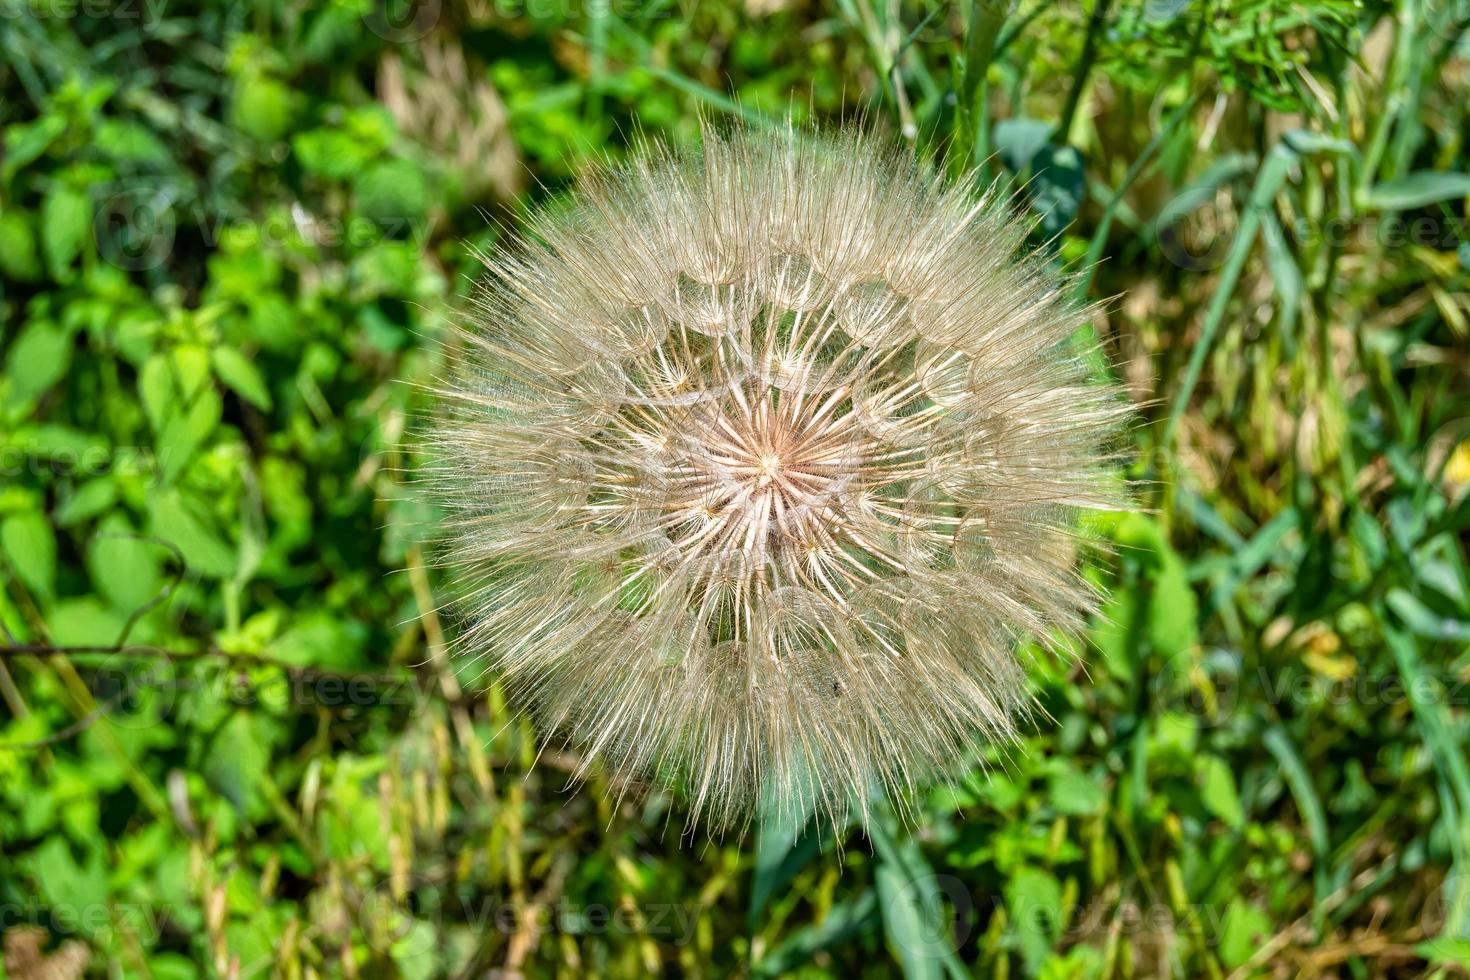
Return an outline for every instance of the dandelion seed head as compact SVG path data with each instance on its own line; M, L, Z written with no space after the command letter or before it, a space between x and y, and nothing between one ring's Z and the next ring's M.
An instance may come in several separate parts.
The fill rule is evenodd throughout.
M1027 227L1001 199L937 177L902 152L863 132L818 133L708 133L697 151L650 150L583 183L567 208L535 214L523 248L494 258L445 386L429 481L449 515L448 563L464 578L462 656L479 658L591 767L683 790L694 818L717 828L743 823L759 801L843 821L854 806L864 818L875 786L898 800L963 764L979 741L1010 738L1029 695L1017 645L1075 631L1096 599L1074 566L1076 512L1122 504L1109 450L1127 413L1115 388L1090 377L1075 329L1086 320L1026 241Z

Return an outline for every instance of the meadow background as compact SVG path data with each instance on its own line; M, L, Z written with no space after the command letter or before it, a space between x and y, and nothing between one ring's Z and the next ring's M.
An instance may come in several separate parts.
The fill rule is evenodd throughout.
M1470 567L1470 234L1470 44L1467 0L1019 0L700 0L425 0L412 8L370 1L0 0L0 931L8 980L138 977L828 976L1031 977L1463 976L1470 956ZM694 140L701 123L767 125L864 118L949 168L1009 182L1038 220L1037 241L1107 310L1090 325L1140 409L1133 436L1141 509L1092 528L1114 546L1087 565L1111 599L1071 659L1031 651L1038 712L1018 746L978 749L972 777L924 798L920 825L826 830L763 826L744 838L681 837L682 804L661 794L610 804L603 781L568 788L566 755L546 751L498 692L455 675L429 509L412 486L413 436L445 323L477 273L471 249L499 249L530 206L563 193L577 172L647 136Z

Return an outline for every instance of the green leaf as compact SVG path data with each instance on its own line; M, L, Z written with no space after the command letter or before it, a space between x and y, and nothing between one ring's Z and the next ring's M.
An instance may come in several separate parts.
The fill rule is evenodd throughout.
M91 216L87 199L82 193L62 185L56 185L44 198L41 209L41 228L43 249L52 278L62 280L67 277L70 266L79 254L91 231Z
M1329 838L1324 807L1318 794L1310 772L1301 758L1286 731L1279 723L1265 730L1261 741L1277 760L1283 778L1289 787L1308 832L1313 851L1320 863L1328 860ZM1318 887L1320 897L1325 886L1325 864L1319 864Z
M1143 568L1143 576L1152 586L1148 598L1148 636L1153 649L1166 660L1199 646L1198 603L1182 560L1167 539L1163 527L1143 514L1129 514L1118 525L1114 537L1120 545L1133 550Z
M64 376L71 362L73 344L71 332L49 321L37 320L28 324L16 339L10 350L6 365L6 376L9 381L13 403L24 405L43 393Z
M236 711L214 737L203 763L203 771L210 783L242 814L254 813L260 808L262 799L260 787L270 761L269 742L260 723L248 712Z
M143 607L158 596L163 580L156 543L140 538L124 518L115 514L102 523L92 540L87 555L89 573L99 593L121 612L130 613Z
M379 148L351 133L336 129L317 129L297 135L293 141L293 150L306 171L329 180L346 180L356 175L378 154Z
M232 122L244 133L260 141L268 142L280 139L289 131L298 106L298 95L282 82L252 70L239 79L232 107Z
M18 427L5 441L6 447L29 458L52 461L74 466L79 461L86 462L104 459L110 450L107 440L97 433L87 432L63 424L39 424Z
M1188 580L1184 563L1176 552L1167 547L1159 553L1159 565L1154 577L1153 592L1149 605L1149 638L1154 650L1167 659L1199 646L1198 601Z
M73 856L66 839L58 834L53 834L25 858L23 864L29 876L34 880L38 893L53 909L70 911L74 913L107 908L109 896L106 871L99 845L86 849L84 861L79 863ZM76 926L91 936L96 929L109 927L108 918L76 914L74 919Z
M1225 760L1215 755L1205 755L1200 762L1201 799L1207 809L1233 828L1238 829L1244 825L1244 814L1239 798L1234 776Z
M109 119L99 123L94 136L94 145L102 153L113 160L131 163L166 163L170 158L170 152L152 131L136 123Z
M345 668L362 665L361 654L365 639L360 623L345 621L323 611L306 612L295 625L272 643L269 651L277 660L294 665Z
M52 641L59 645L108 646L117 643L127 618L93 597L59 600L47 614L47 623Z
M1418 171L1396 180L1378 184L1368 191L1363 205L1370 210L1406 210L1442 201L1470 196L1470 174L1436 171Z
M933 934L935 910L924 907L918 888L911 884L904 869L885 862L878 865L875 876L885 934L907 980L937 980L943 975L942 962L933 947L938 943L949 943L948 936Z
M173 379L170 356L166 351L150 355L141 367L137 386L139 397L150 425L155 433L161 433L179 399Z
M165 483L172 483L178 478L219 423L224 407L219 393L211 389L203 392L186 410L172 414L167 420L157 440L156 450Z
M220 346L213 349L211 357L215 372L219 379L248 402L263 411L269 411L272 406L272 399L264 378L258 368L237 349L229 346Z
M1023 867L1012 876L1005 886L1005 900L1013 934L1017 937L1028 972L1035 974L1052 951L1056 938L1062 927L1062 888L1053 874L1036 868Z
M150 495L148 500L151 534L177 547L187 566L203 575L223 579L231 578L236 564L234 549L200 517L200 509L177 488L168 488Z
M407 223L422 220L430 205L430 191L425 175L419 167L406 160L394 159L375 164L363 172L355 182L354 191L357 207L364 215L382 224L385 232L400 224L407 230Z
M41 278L42 270L36 237L31 218L29 214L11 206L0 215L0 271L13 280L32 282Z
M1106 802L1106 796L1098 782L1069 763L1065 761L1051 777L1049 794L1052 805L1062 814L1076 816L1092 815L1100 811Z
M49 113L32 122L13 125L5 130L3 172L6 179L42 155L49 147L67 128L66 118L58 113Z
M1272 935L1271 919L1262 910L1236 899L1230 902L1222 924L1218 952L1226 968L1235 969L1248 962Z
M1463 967L1470 966L1470 940L1458 939L1440 936L1415 946L1415 953L1434 964Z
M1007 168L1016 173L1021 173L1027 170L1036 156L1047 146L1056 124L1039 120L1022 117L1002 120L996 123L993 130L992 143L995 150L1001 157Z
M1042 231L1049 236L1058 235L1072 223L1084 198L1084 171L1082 157L1074 147L1047 145L1037 152L1031 162L1033 176L1028 185L1032 210L1042 217Z
M104 475L84 483L57 507L53 515L57 527L71 527L97 516L112 507L117 498L117 483L111 476Z
M57 545L51 525L43 513L33 510L26 510L8 515L0 525L0 545L8 562L24 585L40 598L49 599L54 596Z

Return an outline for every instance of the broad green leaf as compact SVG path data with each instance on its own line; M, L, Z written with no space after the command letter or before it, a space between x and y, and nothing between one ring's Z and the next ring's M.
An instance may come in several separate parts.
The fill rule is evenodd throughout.
M31 282L41 279L42 269L36 235L30 215L26 212L12 207L0 214L0 270L8 279Z
M127 617L92 596L60 600L47 613L47 625L51 640L59 646L109 646L118 643Z
M80 863L73 855L70 845L62 835L53 834L23 859L23 866L41 896L55 910L75 912L75 926L90 936L100 928L107 928L109 920L95 915L85 916L80 914L87 909L106 909L109 897L106 871L99 838L93 846L84 849L84 858Z
M1022 117L1002 120L996 123L993 130L992 145L1009 169L1018 174L1026 171L1034 159L1047 145L1056 127L1055 123Z
M209 349L201 344L178 344L170 352L170 367L178 398L185 402L191 402L209 386L211 375L210 366L211 362Z
M170 159L170 151L149 129L136 123L108 118L99 124L94 135L94 144L99 151L114 160L132 163L164 163Z
M1061 813L1073 816L1086 816L1099 812L1107 800L1100 784L1089 775L1082 772L1069 763L1065 763L1050 777L1049 796L1052 805Z
M254 813L262 806L261 783L269 765L271 741L265 734L262 724L248 711L235 711L213 739L203 761L203 772L211 784L242 814Z
M1118 525L1114 536L1120 545L1132 549L1143 566L1142 576L1152 587L1148 597L1148 638L1155 652L1167 660L1199 645L1198 603L1182 560L1169 543L1161 526L1143 514L1128 514Z
M1038 868L1024 867L1016 871L1005 885L1004 894L1011 929L1019 944L1028 972L1034 974L1051 953L1057 936L1062 928L1062 888L1055 876Z
M431 203L430 189L422 169L407 160L395 159L374 164L363 172L353 185L357 208L366 216L382 224L385 234L401 224L403 232L410 230L409 223L422 220Z
M88 548L87 563L90 575L99 593L121 612L132 613L157 598L163 583L158 544L139 537L129 523L119 515L114 515L100 525Z
M1218 949L1221 960L1228 969L1236 969L1250 960L1271 936L1273 931L1270 917L1254 906L1236 899L1229 903L1221 928Z
M14 402L25 404L46 391L65 375L72 358L73 341L71 332L47 320L35 320L26 326L13 343L6 361L6 374Z
M298 134L292 143L296 157L307 171L329 180L343 180L353 177L367 165L379 151L379 147L365 142L352 133L337 129L317 129Z
M84 483L62 501L55 511L53 517L57 527L70 527L95 517L112 507L117 498L117 482L109 475L103 475Z
M252 71L242 75L238 81L232 107L232 122L244 133L258 140L267 142L280 139L289 131L299 103L299 96L284 83L258 72Z
M1193 649L1199 645L1198 601L1188 580L1184 563L1173 549L1167 548L1159 553L1159 562L1153 581L1153 591L1149 606L1149 637L1154 650L1166 659Z
M1244 823L1244 815L1238 794L1234 776L1225 760L1215 755L1205 755L1201 760L1199 771L1201 799L1207 809L1232 828L1240 828Z
M44 514L35 510L25 510L7 515L0 524L0 545L8 562L24 585L40 599L49 599L54 596L56 569L57 545L51 525Z
M70 266L80 253L92 230L90 208L85 194L63 185L56 185L43 200L40 213L43 250L51 277L58 280L66 278Z
M212 389L203 392L187 408L168 417L157 439L156 451L164 482L173 483L184 470L217 426L222 416L223 404L219 393Z
M41 156L58 137L67 129L67 119L59 113L48 113L33 121L11 125L5 129L3 164L1 172L6 179Z
M312 611L304 614L299 621L271 644L269 652L277 659L285 663L308 666L348 668L361 665L365 637L362 624L337 618L326 612Z
M179 400L168 353L160 352L152 355L146 360L140 370L138 384L138 393L151 427L155 433L161 432Z
M1074 147L1046 145L1031 160L1032 178L1028 185L1032 210L1042 217L1042 232L1049 236L1058 235L1072 223L1084 198L1084 168L1081 156Z
M254 363L238 350L229 346L219 346L212 350L211 357L216 375L229 387L251 404L263 411L269 411L272 405L272 399L264 377Z
M201 509L194 504L177 488L167 488L151 494L148 500L151 534L177 547L187 566L204 575L222 579L231 577L235 569L236 560L234 550L201 516Z

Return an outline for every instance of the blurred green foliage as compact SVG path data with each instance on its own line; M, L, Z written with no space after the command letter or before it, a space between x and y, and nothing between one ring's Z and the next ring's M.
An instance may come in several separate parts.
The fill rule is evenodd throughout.
M185 977L743 974L1069 977L1461 974L1470 952L1470 568L1470 237L1465 236L1470 12L1462 1L1117 0L1049 3L548 0L286 3L10 0L0 8L0 641L0 975ZM758 828L745 840L682 839L679 801L563 784L568 765L469 668L455 674L427 510L412 490L412 432L437 366L434 341L478 266L530 203L555 199L575 173L649 135L684 140L737 116L752 123L863 118L951 165L1010 182L1039 219L1038 240L1093 298L1114 297L1092 326L1142 408L1136 435L1141 511L1093 522L1113 550L1088 560L1107 607L1070 659L1032 651L1039 710L1019 746L978 748L973 776L930 795L918 828Z

